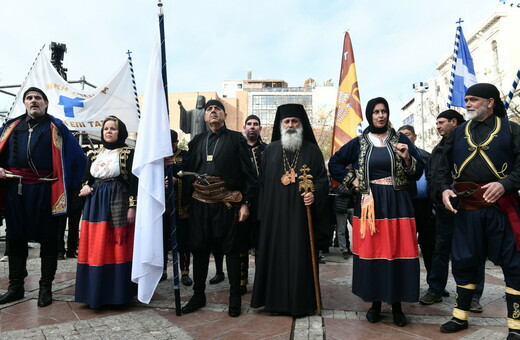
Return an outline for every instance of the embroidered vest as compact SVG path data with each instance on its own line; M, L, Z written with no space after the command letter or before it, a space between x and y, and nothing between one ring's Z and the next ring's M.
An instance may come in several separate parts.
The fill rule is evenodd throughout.
M455 130L455 140L453 152L453 179L459 178L464 170L471 161L477 157L482 158L489 169L497 179L504 179L512 170L514 159L511 141L512 136L508 119L504 118L495 117L495 125L490 134L481 143L477 144L474 140L470 130L472 120L468 121Z

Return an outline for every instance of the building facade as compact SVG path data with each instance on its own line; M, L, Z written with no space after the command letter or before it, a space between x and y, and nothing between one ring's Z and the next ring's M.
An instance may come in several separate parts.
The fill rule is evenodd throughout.
M495 84L500 91L504 100L509 92L513 81L520 65L520 46L517 33L520 29L520 8L499 5L493 14L486 20L470 35L466 35L467 43L473 60L477 81ZM428 89L417 89L413 97L403 108L403 124L409 124L414 126L418 135L417 145L422 148L424 142L424 148L429 151L437 144L440 139L435 127L436 116L447 108L448 95L451 72L453 51L448 51L436 68L438 75L428 80ZM519 97L520 87L518 87L508 110L509 115L519 114L520 109L520 101ZM455 108L464 115L465 109Z

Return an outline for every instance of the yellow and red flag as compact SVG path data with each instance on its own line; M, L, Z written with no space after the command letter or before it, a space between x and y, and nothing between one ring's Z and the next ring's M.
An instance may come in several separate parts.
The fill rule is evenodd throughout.
M341 68L338 91L333 134L332 153L333 154L349 141L353 138L357 136L358 125L362 122L362 113L354 57L350 36L348 32L345 32Z

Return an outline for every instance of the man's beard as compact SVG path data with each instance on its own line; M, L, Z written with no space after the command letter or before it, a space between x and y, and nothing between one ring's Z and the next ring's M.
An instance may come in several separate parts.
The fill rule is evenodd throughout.
M295 152L301 147L303 139L303 128L300 124L300 128L290 128L284 129L281 125L281 143L283 148L288 151Z
M484 117L487 113L487 102L481 106L480 107L480 108L473 111L467 111L466 113L467 117L465 117L469 120L477 120L480 118Z
M255 143L257 142L259 138L259 134L255 133L249 133L248 131L247 136L247 140L251 142L255 142Z

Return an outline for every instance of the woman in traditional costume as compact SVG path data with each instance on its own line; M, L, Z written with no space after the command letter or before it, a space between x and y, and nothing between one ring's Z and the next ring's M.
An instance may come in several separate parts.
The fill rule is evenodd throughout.
M101 132L102 147L87 154L88 162L80 195L86 197L81 224L81 231L79 243L75 298L76 302L87 303L92 309L103 305L126 304L137 293L137 286L131 280L134 233L135 212L137 188L137 178L131 173L134 150L124 144L128 134L125 124L115 116L109 116L103 122Z
M424 165L419 153L406 136L389 127L389 109L387 101L383 98L379 97L370 100L367 105L366 114L369 126L361 136L353 139L333 155L329 162L329 170L333 178L357 193L353 224L353 278L352 287L353 293L373 304L365 316L372 324L381 320L380 316L382 300L392 305L393 322L400 327L406 325L407 321L401 307L401 302L417 302L419 297L419 265L416 227L412 202L407 188L421 177ZM352 165L351 171L346 167Z

